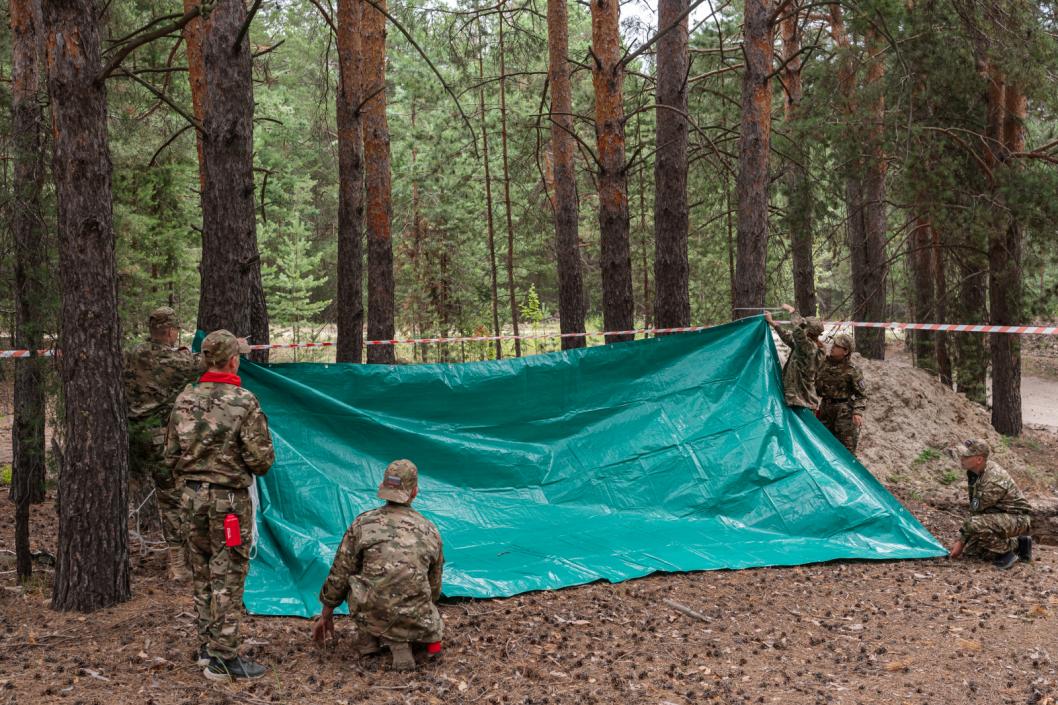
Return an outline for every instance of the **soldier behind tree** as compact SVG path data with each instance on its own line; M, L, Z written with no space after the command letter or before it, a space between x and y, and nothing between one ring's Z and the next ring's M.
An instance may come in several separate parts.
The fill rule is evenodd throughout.
M243 587L249 563L254 518L248 488L255 482L254 475L264 475L274 461L274 450L266 419L254 394L242 388L238 374L240 353L250 352L245 342L224 329L208 334L202 344L202 354L209 367L196 386L185 389L176 399L168 428L165 459L183 488L181 503L187 551L192 574L199 643L198 659L206 677L215 681L261 677L266 668L239 656ZM237 519L239 531L232 541L226 540L226 519L231 514Z
M784 399L790 407L802 407L814 410L818 408L819 400L816 391L816 378L825 354L819 339L824 329L820 321L814 317L802 318L791 305L783 304L783 309L791 314L792 331L787 332L773 319L770 312L766 311L764 315L767 322L776 332L780 338L791 350L783 369Z
M1006 470L989 458L991 450L987 442L980 439L966 441L955 448L963 469L967 471L970 494L970 515L962 526L960 538L950 552L950 558L957 558L964 553L993 560L995 566L1006 571L1019 560L1031 561L1032 540L1028 534L1031 527L1031 507Z
M412 643L428 644L428 652L439 648L443 633L443 622L435 604L440 595L443 565L442 541L437 527L409 506L418 493L417 468L410 460L396 460L387 467L377 495L388 503L356 518L347 531L336 553L331 570L321 590L320 597L323 609L313 628L312 637L318 642L333 633L333 610L345 600L357 629L360 654L377 653L382 645L389 646L394 670L410 670L416 668L411 648Z
M850 361L854 345L852 337L846 334L839 334L834 337L831 349L818 374L816 388L821 401L817 417L851 453L856 454L860 430L863 424L867 395L862 371Z
M175 485L171 471L163 462L165 435L173 403L180 391L203 370L201 361L187 349L176 347L180 331L180 324L173 308L161 307L150 313L149 322L150 339L140 343L125 354L124 379L128 411L129 433L129 470L138 481L150 481L154 484L164 537L168 545L169 579L182 582L190 579L180 527L180 488Z

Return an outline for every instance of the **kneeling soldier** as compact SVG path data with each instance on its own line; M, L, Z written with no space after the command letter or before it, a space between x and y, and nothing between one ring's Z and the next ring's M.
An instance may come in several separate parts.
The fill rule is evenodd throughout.
M1031 522L1031 507L1008 473L994 461L989 460L990 446L983 440L969 440L955 448L967 473L969 487L971 516L963 523L960 539L951 550L950 557L957 558L963 553L994 559L994 565L1001 569L1009 569L1020 559L1026 561L1031 560L1031 538L1028 534Z
M408 460L397 460L388 465L377 495L388 502L384 506L366 512L357 517L347 531L336 553L332 567L320 593L323 609L313 628L313 639L320 642L333 633L333 610L345 600L357 628L360 655L377 653L384 644L390 648L394 670L412 670L416 665L411 649L411 643L424 643L431 654L439 650L443 629L442 620L435 603L440 597L443 562L442 542L437 527L410 506L418 491L416 466Z

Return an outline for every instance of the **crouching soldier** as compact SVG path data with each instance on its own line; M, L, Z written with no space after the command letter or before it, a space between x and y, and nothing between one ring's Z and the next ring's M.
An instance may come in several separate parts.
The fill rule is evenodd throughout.
M358 650L362 656L379 652L384 645L390 649L394 671L415 669L412 644L425 644L429 653L439 652L444 625L435 603L440 597L443 562L442 542L437 527L409 506L418 493L417 468L410 460L395 460L387 468L377 494L387 504L358 516L347 531L336 553L332 567L320 593L323 609L312 630L313 639L320 642L333 633L333 610L345 600L358 632Z
M1031 507L1008 473L1000 466L989 458L991 448L984 440L967 440L955 449L967 474L969 487L971 516L964 522L959 539L950 552L951 558L957 558L964 553L994 559L994 565L1002 570L1010 569L1018 560L1031 561L1031 538L1028 534L1031 522Z

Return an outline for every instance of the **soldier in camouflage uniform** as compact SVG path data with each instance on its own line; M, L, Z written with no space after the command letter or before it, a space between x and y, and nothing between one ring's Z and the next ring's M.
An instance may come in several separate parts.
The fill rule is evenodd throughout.
M190 579L180 528L180 488L175 485L171 471L163 462L165 434L173 403L180 391L202 371L201 361L187 349L176 347L181 326L172 308L161 307L152 312L149 318L150 339L137 345L125 355L124 380L128 410L130 471L136 480L153 482L160 512L163 534L169 548L169 579L182 582Z
M856 454L860 430L863 424L867 395L862 371L850 361L854 345L852 337L846 334L839 334L834 337L831 350L818 374L816 388L821 402L817 417L851 453Z
M430 654L439 650L443 632L443 622L435 604L440 595L443 565L442 541L437 527L409 506L418 492L417 469L410 460L396 460L387 467L377 495L388 502L383 506L361 514L348 529L336 553L332 567L320 593L323 610L313 629L313 638L318 641L333 633L333 610L345 600L357 628L361 655L377 652L381 643L390 648L394 670L408 670L416 668L410 643L425 643Z
M193 575L194 597L200 645L198 655L207 679L226 680L261 677L265 667L238 656L243 589L249 563L254 518L248 488L255 482L254 475L264 475L274 462L274 450L266 419L254 394L242 388L237 374L241 353L250 352L245 342L224 329L208 334L202 344L202 354L209 367L196 386L185 389L176 399L168 428L165 461L183 487L181 503L188 558ZM231 515L237 522L238 530L226 535Z
M963 553L994 559L994 565L1001 569L1010 569L1018 560L1031 561L1031 538L1028 534L1031 527L1031 507L1008 473L1000 466L989 458L991 449L985 440L967 440L954 449L968 475L971 514L963 524L960 538L950 552L951 558L957 558Z
M814 317L802 318L793 307L784 303L782 308L791 314L792 332L786 332L773 319L770 312L765 312L765 318L781 339L791 350L783 369L784 399L790 407L802 407L814 410L818 409L819 401L816 391L816 377L825 355L819 338L824 330L820 321Z

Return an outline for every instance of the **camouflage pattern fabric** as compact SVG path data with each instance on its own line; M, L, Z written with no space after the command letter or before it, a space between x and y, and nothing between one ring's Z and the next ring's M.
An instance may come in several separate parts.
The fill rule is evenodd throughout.
M1031 506L1004 468L989 459L978 479L970 488L970 516L963 525L961 532L966 552L975 555L988 556L994 554L1003 554L1017 549L1017 536L1027 535L1031 527Z
M196 483L184 486L180 497L188 561L192 573L193 595L199 641L206 646L211 655L224 659L236 657L241 642L239 632L243 608L242 602L244 583L248 570L252 535L252 509L248 491L244 489L230 489ZM241 545L234 547L225 546L224 518L230 513L237 515L240 527Z
M841 361L836 361L828 356L823 363L816 380L816 389L820 398L819 419L849 451L855 454L857 449L860 429L853 424L853 415L865 415L867 395L866 386L862 372L847 357Z
M201 358L182 348L174 348L152 341L144 341L125 354L124 379L128 409L128 419L133 420L152 420L156 425L164 427L175 399L182 389L204 370Z
M164 460L178 481L194 480L232 488L248 488L253 481L253 475L264 475L274 462L274 450L265 415L253 393L233 384L206 382L187 389L177 397L169 424Z
M361 514L348 529L338 549L330 572L321 590L321 604L334 608L346 601L360 633L399 642L436 642L443 638L443 623L435 604L440 595L444 559L440 534L432 523L409 506L390 502L384 506Z
M804 407L812 409L818 408L819 398L816 392L816 377L826 355L808 335L809 321L794 312L791 319L793 326L792 331L786 331L780 328L775 329L779 337L791 350L783 369L784 398L787 405Z

